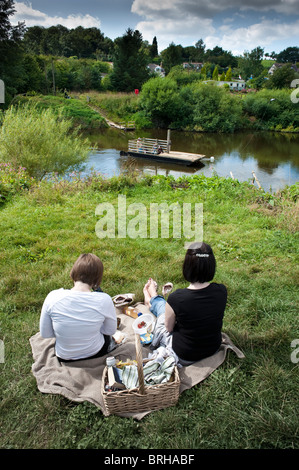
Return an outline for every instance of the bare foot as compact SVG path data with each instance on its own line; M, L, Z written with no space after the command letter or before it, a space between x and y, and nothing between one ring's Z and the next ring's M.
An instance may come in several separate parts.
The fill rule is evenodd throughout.
M151 297L157 296L158 295L157 290L157 284L155 280L154 282L154 280L150 278L149 281L148 292Z
M144 298L144 304L149 307L150 303L151 296L150 295L148 291L148 288L150 284L150 278L145 285L143 290Z
M144 301L145 305L149 307L150 305L150 299L158 295L157 292L157 282L150 278L145 285L143 290L144 296Z

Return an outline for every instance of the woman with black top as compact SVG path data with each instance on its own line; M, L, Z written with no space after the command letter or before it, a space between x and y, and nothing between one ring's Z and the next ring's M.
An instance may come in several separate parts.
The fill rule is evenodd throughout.
M216 353L221 344L221 334L223 318L227 299L227 291L225 285L211 282L215 275L216 263L212 249L208 244L195 242L191 244L187 250L183 265L183 276L190 283L188 287L176 290L168 296L167 303L164 297L158 295L155 281L150 278L144 288L145 303L149 306L152 313L158 317L163 314L164 318L164 335L171 337L171 346L178 358L178 362L182 365L188 365ZM163 318L160 317L160 325Z

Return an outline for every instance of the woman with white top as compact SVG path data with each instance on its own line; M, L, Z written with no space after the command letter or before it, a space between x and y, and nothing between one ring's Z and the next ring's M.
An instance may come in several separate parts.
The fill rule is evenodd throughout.
M74 283L73 289L60 288L49 293L44 302L41 313L40 322L40 333L43 338L55 338L55 352L60 361L71 361L104 356L109 350L112 335L117 331L117 319L113 301L109 295L101 291L100 286L103 274L103 263L96 255L90 253L80 255L73 266L70 275Z

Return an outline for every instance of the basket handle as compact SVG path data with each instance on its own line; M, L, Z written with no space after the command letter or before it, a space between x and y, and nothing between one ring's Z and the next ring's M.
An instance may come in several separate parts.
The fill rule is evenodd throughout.
M139 390L140 394L145 395L145 387L143 369L143 362L142 349L140 341L140 336L136 334L135 335L135 342L136 352L137 368L138 372Z

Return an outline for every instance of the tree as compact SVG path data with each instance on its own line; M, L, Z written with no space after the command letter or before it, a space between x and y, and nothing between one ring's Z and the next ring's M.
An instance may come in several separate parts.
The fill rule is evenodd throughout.
M153 39L152 46L150 48L150 55L153 60L157 55L158 57L158 47L156 35Z
M140 105L156 126L168 126L173 120L177 120L179 118L182 108L182 102L180 99L178 87L176 81L168 77L163 78L161 77L150 78L144 85L140 97Z
M197 61L201 61L202 62L204 60L205 48L206 47L203 41L203 39L200 39L196 42L195 47L197 51Z
M194 98L195 102L194 107L194 114L193 118L194 124L198 129L207 132L234 132L240 126L242 111L242 106L241 101L229 93L225 88L217 86L216 84L206 84L200 83L194 87Z
M23 45L26 52L30 54L34 54L38 55L44 53L43 44L44 46L44 37L46 33L46 29L44 27L40 26L32 26L34 27L27 28L27 29L24 35L23 41Z
M1 0L0 5L0 39L2 47L6 43L15 42L19 41L22 37L24 33L24 23L19 22L17 26L12 26L10 22L9 17L15 13L14 2L13 0Z
M262 73L263 69L262 61L264 53L264 49L260 47L257 47L250 52L246 51L244 52L243 57L239 57L238 66L242 77L246 79L253 77L258 77Z
M149 77L149 70L147 67L147 55L143 46L142 34L137 30L133 31L130 27L123 36L115 40L115 48L113 70L110 78L112 86L116 91L132 92L135 89L140 89L142 85Z
M237 60L230 51L226 51L221 48L222 47L217 46L212 50L208 49L205 54L205 60L218 65L223 68L230 66L231 67L236 67L237 65Z
M219 73L218 72L218 68L216 64L216 67L214 69L213 74L212 76L213 80L218 81L218 80L219 76L218 78Z
M225 81L231 81L232 79L232 71L230 66L226 73L225 77Z
M169 73L171 68L182 63L182 51L183 49L181 45L176 45L172 42L161 54L162 58L163 67L165 71L166 75L167 74Z
M282 63L289 63L294 64L297 62L299 62L299 47L289 47L284 50L280 52L277 56L277 62Z
M15 12L13 0L1 0L0 5L0 77L5 83L6 99L6 103L10 100L11 96L15 94L18 90L18 86L23 80L22 76L23 74L22 68L20 64L22 57L21 40L23 36L25 28L24 23L20 23L16 26L11 25L9 17Z
M290 85L292 81L295 77L295 73L293 69L291 68L291 64L286 64L276 70L267 82L267 88L276 88L274 89L290 88Z

